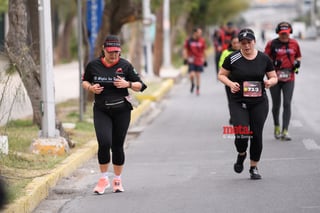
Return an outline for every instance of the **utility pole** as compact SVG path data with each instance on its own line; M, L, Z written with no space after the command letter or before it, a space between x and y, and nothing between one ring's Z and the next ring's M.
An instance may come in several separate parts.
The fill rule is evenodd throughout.
M51 22L51 16L50 1L44 0L39 0L39 6L40 40L40 53L41 63L40 61L41 69L41 80L42 102L42 111L43 109L41 137L47 137L51 138L57 136L55 125L55 102L54 93L53 60L52 35Z
M82 33L82 0L77 0L78 19L78 54L79 72L79 113L79 120L82 121L83 121L84 108L84 93L82 85L82 72L83 62L82 57L83 59L82 48L82 38L83 40Z
M154 20L152 19L152 15L150 9L150 0L142 0L143 2L143 9L144 29L144 44L145 64L145 68L147 76L152 77L154 76L153 68L153 64L152 62L153 58L152 49L152 40L150 34L150 26Z
M171 60L171 52L170 33L170 0L164 0L163 3L163 36L164 40L163 45L163 61L162 66L160 72L160 76L164 78L168 78L175 77L179 75L179 70L174 68L172 65Z
M168 68L172 67L171 62L171 54L170 35L170 0L164 0L163 7L164 7L163 14L163 26L164 42L163 59L163 67Z
M61 137L59 132L56 128L56 123L54 89L53 62L52 34L52 30L50 0L38 0L39 23L40 33L40 68L42 100L41 102L42 114L42 122L41 127L40 138L34 140L31 146L32 153L39 154L64 155L69 149L69 146L65 138Z

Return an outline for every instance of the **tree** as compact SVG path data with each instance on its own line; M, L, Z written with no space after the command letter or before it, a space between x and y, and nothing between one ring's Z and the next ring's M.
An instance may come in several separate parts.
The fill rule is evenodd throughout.
M160 71L163 61L163 43L164 45L163 38L163 5L162 5L158 7L155 14L156 14L156 32L155 39L153 47L154 52L153 57L153 67L154 73L156 76L160 76Z
M130 37L128 40L128 59L133 65L138 72L141 73L141 68L142 48L136 48L138 47L142 47L142 42L144 42L140 39L143 37L142 27L142 23L137 21L131 24L130 25Z
M8 0L0 0L0 14L2 12L6 12L7 10L8 4Z
M9 0L9 30L7 36L6 35L5 49L7 53L11 64L16 68L29 96L33 111L33 123L34 123L41 127L41 112L40 108L41 98L41 86L39 64L40 64L39 37L38 9L38 0Z
M207 26L221 25L239 16L240 13L245 10L249 7L249 0L194 0L190 1L180 0L171 0L171 7L170 11L171 19L171 44L172 48L173 56L181 56L181 51L184 40L195 26L202 27L205 31Z
M77 1L63 0L52 0L52 9L53 13L52 14L54 37L54 60L56 64L62 61L71 61L73 56L72 51L72 44L75 42L72 42L73 37L77 32L74 31L74 21L77 16ZM68 5L68 7L65 6Z
M136 21L142 19L142 8L141 1L135 0L105 0L105 4L104 8L102 24L100 31L97 38L95 50L95 55L98 56L101 52L101 47L107 34L113 34L118 35L120 32L123 25L127 23Z

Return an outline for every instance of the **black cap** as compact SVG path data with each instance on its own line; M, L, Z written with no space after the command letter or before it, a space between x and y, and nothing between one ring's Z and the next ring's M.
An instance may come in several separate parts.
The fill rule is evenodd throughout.
M121 51L120 41L118 37L114 35L108 35L105 40L105 41L103 45L107 52Z
M239 42L240 41L246 39L252 41L250 40L255 40L255 36L253 30L249 29L250 28L246 28L241 30L240 31L238 35Z
M233 25L233 22L229 21L228 23L227 21L227 26L229 27L233 27L234 23Z

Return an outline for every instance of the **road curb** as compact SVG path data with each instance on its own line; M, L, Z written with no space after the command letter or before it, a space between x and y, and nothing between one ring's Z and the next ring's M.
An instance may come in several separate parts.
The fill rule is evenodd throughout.
M60 179L69 175L79 167L83 163L88 160L96 154L97 148L97 144L95 140L90 141L82 147L78 149L75 153L71 153L67 158L48 174L44 176L35 178L32 182L27 185L26 189L26 193L23 197L18 199L12 204L8 205L4 212L8 213L27 213L31 212L38 206L41 201L47 197L49 192L50 188L56 184Z
M135 124L141 115L149 109L152 102L151 100L145 100L141 102L137 108L134 108L134 109L131 114L131 120L130 125L131 125Z
M49 193L50 188L56 185L59 180L64 177L68 176L84 163L91 158L96 154L98 148L96 140L92 140L87 143L69 156L60 164L48 174L44 176L35 178L32 182L27 185L26 190L26 194L22 197L17 200L12 204L8 205L5 210L6 213L30 213L35 210L39 203L47 197ZM160 89L153 94L149 97L144 98L139 106L132 111L131 120L131 125L133 125L139 118L142 114L146 112L150 108L152 101L159 101L171 89L174 83L174 79L166 79L162 84Z

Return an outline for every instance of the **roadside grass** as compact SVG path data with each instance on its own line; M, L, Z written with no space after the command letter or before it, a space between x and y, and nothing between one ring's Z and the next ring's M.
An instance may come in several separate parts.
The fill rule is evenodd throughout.
M0 176L3 177L7 186L8 199L7 203L12 203L12 202L25 194L25 188L33 179L47 174L56 166L66 158L87 142L95 138L94 130L92 122L92 115L91 104L88 104L87 109L83 117L83 121L79 121L79 112L78 108L79 104L77 100L70 100L56 105L56 117L63 123L75 123L75 129L65 129L69 134L70 139L76 144L74 148L70 149L70 152L62 156L50 155L40 155L32 154L30 148L33 140L39 138L39 130L37 126L32 123L32 119L22 119L11 121L4 127L0 127L0 132L3 132L5 127L5 132L8 137L9 145L9 151L8 155L0 154Z

